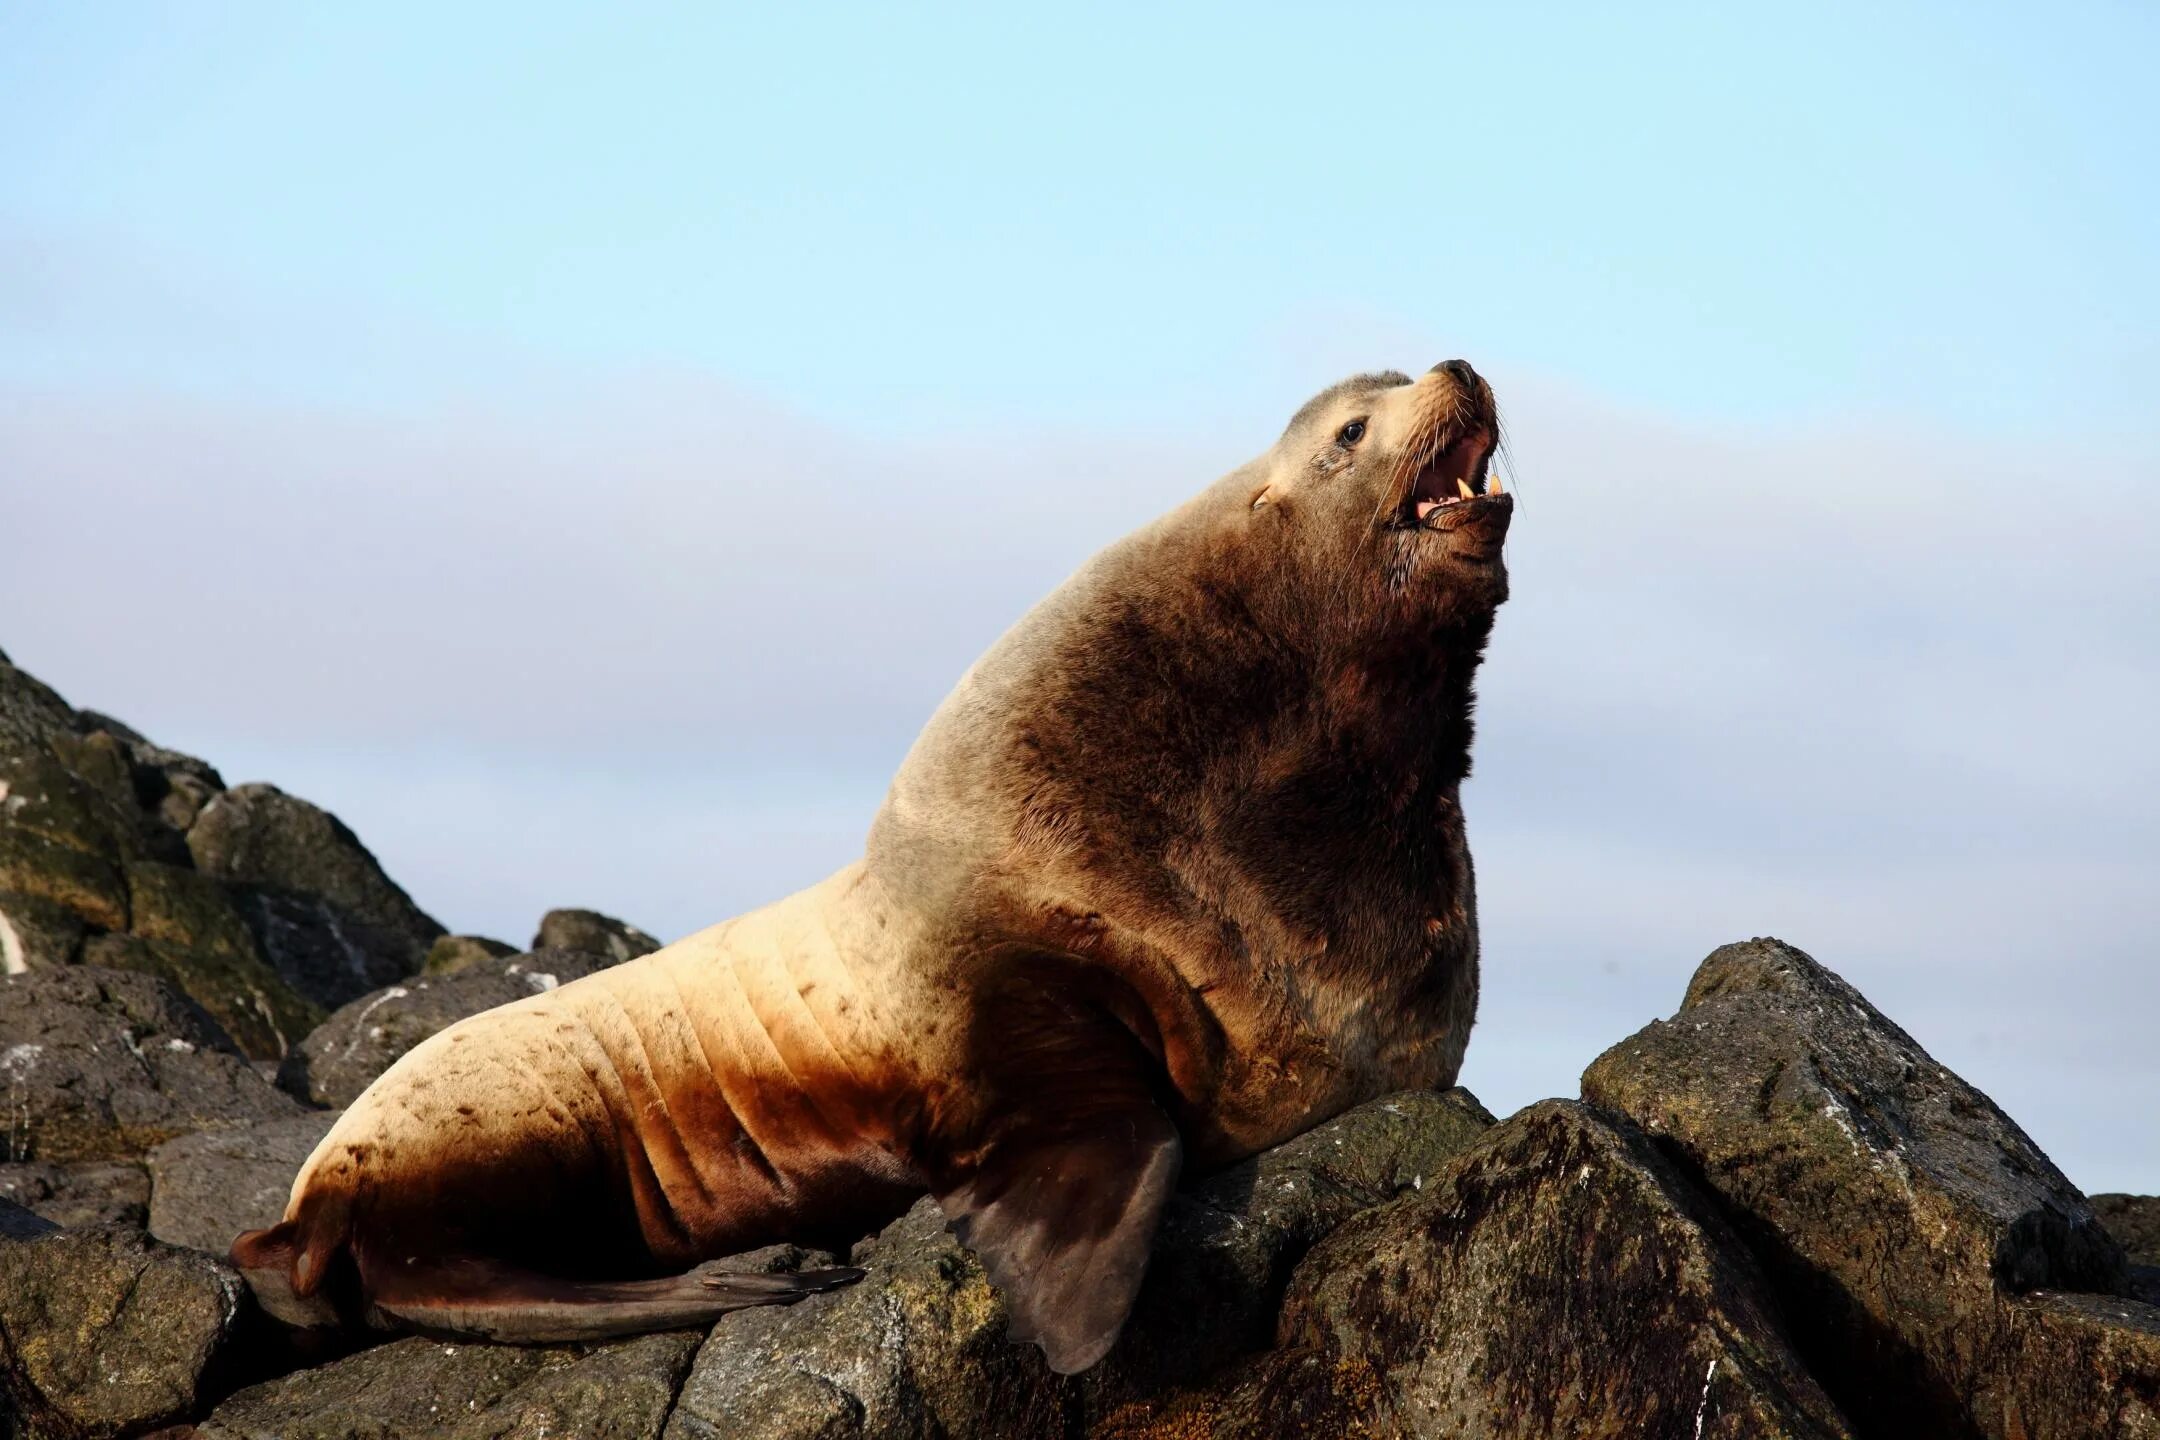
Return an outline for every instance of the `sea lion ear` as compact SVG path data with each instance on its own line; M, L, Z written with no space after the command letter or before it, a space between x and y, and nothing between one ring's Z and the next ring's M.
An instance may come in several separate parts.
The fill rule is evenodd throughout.
M1116 1342L1145 1273L1157 1224L1177 1177L1183 1151L1177 1130L1149 1093L1139 1047L1122 1031L1114 1038L1098 1034L1097 1046L1066 1033L1058 1057L1034 1056L1030 1088L1007 1091L1026 1099L1000 1117L989 1145L964 1179L937 1194L956 1237L974 1251L1009 1306L1009 1339L1040 1344L1053 1371L1072 1375L1093 1366Z

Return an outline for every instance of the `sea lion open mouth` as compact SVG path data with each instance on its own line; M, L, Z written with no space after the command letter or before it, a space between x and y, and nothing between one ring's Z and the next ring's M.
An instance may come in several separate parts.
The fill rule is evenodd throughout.
M1411 440L1401 453L1394 493L1401 497L1390 512L1389 523L1402 528L1455 529L1481 506L1474 502L1501 496L1497 476L1488 491L1489 464L1497 443L1498 425L1491 388L1464 361L1451 361L1435 367L1417 382L1411 391L1416 403Z
M1416 468L1398 516L1402 523L1441 528L1447 509L1488 496L1488 466L1495 442L1490 429L1476 428L1434 448L1429 457ZM1496 475L1491 494L1502 494Z

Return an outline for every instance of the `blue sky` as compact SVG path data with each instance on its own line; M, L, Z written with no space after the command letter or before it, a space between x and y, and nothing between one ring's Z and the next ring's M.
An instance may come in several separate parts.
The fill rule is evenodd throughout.
M2000 1101L2087 1187L2160 1190L2150 945L2160 691L2160 460L2154 12L2138 7L1560 7L1369 7L1328 20L1265 7L900 12L829 8L45 6L0 3L0 647L79 703L335 809L446 924L523 941L542 907L590 903L675 935L805 884L852 856L898 755L969 659L1085 555L1266 445L1300 399L1346 371L1470 356L1497 384L1524 493L1467 800L1484 893L1487 998L1464 1078L1499 1110L1563 1092L1597 1050L1673 1006L1699 956L1724 939L1771 932L1809 948Z
M1086 8L1048 19L1015 7L754 8L144 6L13 7L0 51L0 205L31 261L8 287L7 365L19 374L131 372L154 382L387 401L470 380L473 354L500 347L585 366L688 365L824 413L883 424L1028 419L1170 423L1196 402L1242 412L1314 345L1382 325L1441 334L1471 352L1677 412L1757 420L1861 410L2036 432L2063 425L2150 433L2160 190L2138 180L2160 135L2146 74L2160 31L2150 8L1880 7L1368 7L1336 20L1266 6ZM207 357L194 342L234 304L319 321L312 364L229 340ZM131 330L148 308L174 342L151 350ZM385 332L426 337L421 362Z

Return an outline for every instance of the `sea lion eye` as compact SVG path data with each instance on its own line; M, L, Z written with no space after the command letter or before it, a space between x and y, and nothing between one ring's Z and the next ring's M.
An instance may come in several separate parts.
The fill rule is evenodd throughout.
M1366 432L1366 421L1361 418L1350 422L1343 427L1336 438L1336 443L1345 448L1353 447L1361 440Z

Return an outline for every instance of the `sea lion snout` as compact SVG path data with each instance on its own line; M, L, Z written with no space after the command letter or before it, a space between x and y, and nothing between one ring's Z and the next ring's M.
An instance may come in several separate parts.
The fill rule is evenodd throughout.
M1470 513L1452 519L1447 512L1488 496L1488 465L1499 438L1497 415L1492 389L1465 360L1455 359L1437 364L1403 393L1406 407L1397 462L1396 511L1400 523L1452 531L1469 524ZM1505 529L1505 513L1478 520L1479 527Z

